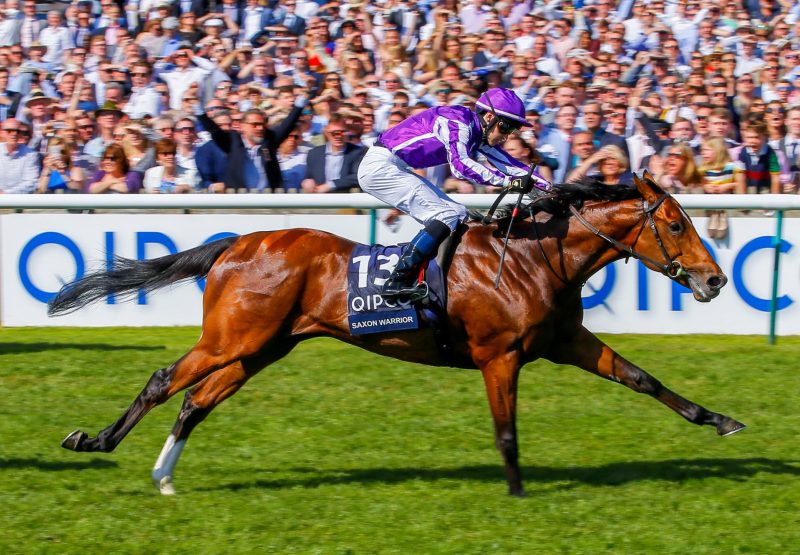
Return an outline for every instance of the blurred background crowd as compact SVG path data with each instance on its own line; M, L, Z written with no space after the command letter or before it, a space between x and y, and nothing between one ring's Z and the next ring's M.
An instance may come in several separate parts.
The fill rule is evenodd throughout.
M324 193L357 190L356 170L361 156L382 131L427 108L442 105L472 106L480 93L493 86L511 87L524 102L533 127L509 138L504 147L522 162L539 162L542 174L559 182L595 176L610 184L628 182L633 171L648 169L669 191L719 193L796 193L800 179L800 3L787 0L549 0L387 0L366 2L362 0L83 0L70 3L0 0L0 192L169 193L242 191ZM450 192L476 192L473 184L456 180L444 165L424 172L438 186Z

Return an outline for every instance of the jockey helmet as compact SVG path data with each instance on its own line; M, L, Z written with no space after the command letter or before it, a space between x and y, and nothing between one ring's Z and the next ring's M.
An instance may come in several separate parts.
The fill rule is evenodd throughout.
M523 103L516 93L509 89L503 88L494 88L486 91L479 97L476 103L476 111L480 112L492 112L496 117L516 126L532 126L527 121L525 117L525 108Z

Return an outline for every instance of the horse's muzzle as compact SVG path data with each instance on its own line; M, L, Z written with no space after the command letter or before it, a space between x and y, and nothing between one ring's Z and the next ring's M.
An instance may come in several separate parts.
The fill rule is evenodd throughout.
M697 301L704 302L708 302L715 298L719 295L721 289L726 285L728 278L722 273L710 275L704 279L697 279L691 272L687 272L687 280L694 297Z

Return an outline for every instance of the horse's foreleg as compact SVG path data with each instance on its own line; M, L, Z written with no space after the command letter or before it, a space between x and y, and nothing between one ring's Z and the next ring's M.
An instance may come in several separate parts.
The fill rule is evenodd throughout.
M517 386L519 370L519 360L516 353L509 353L493 359L481 365L482 372L494 423L496 447L500 452L504 460L506 473L510 495L520 496L524 495L521 474L518 461L518 445L516 427L516 408Z
M188 438L193 429L204 420L216 406L239 390L246 382L249 377L241 362L236 362L212 374L186 393L180 412L171 432L166 441L152 471L152 478L154 483L163 495L171 495L175 493L173 482L174 470Z
M745 425L727 416L710 411L699 405L682 397L669 389L651 375L618 354L582 326L576 335L563 339L552 347L546 358L556 363L574 365L607 379L621 383L634 391L652 396L694 424L715 426L718 435L730 435L743 429Z

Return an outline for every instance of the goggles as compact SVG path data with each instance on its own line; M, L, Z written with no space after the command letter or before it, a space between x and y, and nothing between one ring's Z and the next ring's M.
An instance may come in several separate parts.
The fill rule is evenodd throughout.
M503 119L498 119L497 127L500 133L505 135L509 135L515 132L520 129L521 125L515 122L510 122Z

